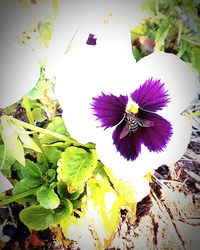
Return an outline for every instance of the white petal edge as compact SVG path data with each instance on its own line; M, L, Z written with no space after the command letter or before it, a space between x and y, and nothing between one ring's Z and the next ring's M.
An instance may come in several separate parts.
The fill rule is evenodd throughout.
M102 50L104 57L107 60L108 55L106 51L101 49L109 46L109 50L115 50L115 55L116 59L120 57L118 54L121 50L117 49L119 45L124 50L130 50L131 54L131 44L130 31L134 26L139 25L142 19L143 18L147 17L147 13L144 13L141 9L141 3L133 0L114 0L106 1L108 0L95 1L88 0L84 1L59 1L59 13L56 19L54 26L50 43L50 52L48 58L47 74L50 78L55 76L60 66L60 61L64 55L70 43L70 51L87 47L86 43L89 33L95 34L97 40L96 51L98 47ZM124 46L124 41L127 41L128 37L128 43ZM105 21L109 23L104 24ZM71 41L72 37L74 41ZM100 58L96 58L98 61ZM81 57L80 53L79 57Z
M37 56L35 58L32 52L28 49L21 47L17 44L13 43L12 45L8 46L7 51L9 51L7 55L1 57L0 66L1 83L2 83L1 87L0 96L0 108L4 108L18 101L35 86L39 78L40 70L39 60Z
M22 36L23 32L32 27L38 22L42 20L47 12L51 12L51 3L49 4L34 5L31 7L27 8L20 4L8 1L2 1L1 5L0 14L1 27L0 28L1 35L0 40L1 44L0 49L0 73L1 79L0 104L0 108L4 108L20 100L19 99L33 88L37 82L39 78L40 70L39 59L46 56L46 49L43 47L39 48L33 48L34 44L34 38L29 43L25 45L19 44L16 40L17 36Z
M137 88L147 80L151 78L156 79L160 79L165 85L165 89L169 92L171 100L170 104L176 111L180 113L189 106L192 101L199 91L200 87L197 74L190 64L185 62L175 55L173 54L162 52L155 52L143 58L137 62L134 75L133 84L128 87L133 91Z

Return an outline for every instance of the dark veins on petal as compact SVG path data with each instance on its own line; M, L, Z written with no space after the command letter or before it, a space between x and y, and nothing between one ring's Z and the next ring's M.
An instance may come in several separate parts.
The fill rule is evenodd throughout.
M136 114L132 114L130 110L127 110L128 96L121 95L117 97L111 94L107 95L103 93L99 96L92 99L92 105L93 113L100 122L102 127L107 128L115 126L116 127L112 135L113 142L118 152L127 160L135 160L141 152L141 145L144 144L150 151L157 152L163 151L166 147L172 135L172 126L167 120L155 113L156 111L160 110L168 104L169 100L169 96L167 92L164 88L164 84L157 80L149 79L131 94L131 99L139 105L139 112Z
M120 140L120 134L126 124L127 123L123 120L115 129L112 136L114 144L116 147L118 152L127 160L135 160L138 156L141 150L141 143L142 143L139 130L137 133L136 133L129 132L129 134Z
M139 118L153 122L154 126L144 127L139 125L135 132L130 130L128 134L124 138L120 138L121 133L126 124L128 123L124 120L117 126L113 133L113 142L116 147L118 151L125 159L130 160L135 160L138 156L141 150L141 144L144 144L150 151L157 152L161 152L167 145L172 135L172 126L167 120L160 116L155 113L151 113L146 111L140 110L138 117Z
M100 122L102 127L106 128L115 126L116 125L123 119L127 103L128 103L128 97L126 96L121 95L117 97L111 94L107 95L103 93L102 94L102 95L92 99L92 104L93 113L97 118Z
M96 42L97 38L95 38L95 35L90 33L86 42L87 45L96 45Z
M160 110L168 104L169 100L169 96L167 92L164 88L164 84L159 80L153 80L152 78L148 80L136 90L131 94L131 96L132 100L138 104L142 109L147 110L153 112Z
M141 139L143 143L149 150L150 151L158 152L163 151L163 150L167 145L173 133L172 129L172 125L167 120L155 113L151 113L146 111L140 110L139 113L140 118L145 119L147 119L153 122L154 126L146 128L142 127L140 127L140 133Z

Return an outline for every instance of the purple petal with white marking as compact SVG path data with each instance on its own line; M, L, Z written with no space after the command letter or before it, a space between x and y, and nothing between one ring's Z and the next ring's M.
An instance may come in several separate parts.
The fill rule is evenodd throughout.
M135 160L138 156L141 150L141 144L142 142L140 133L136 132L136 133L131 132L121 139L120 140L120 135L123 129L126 124L126 121L123 121L118 125L114 131L112 136L114 145L115 145L118 152L127 160Z
M140 108L153 112L160 110L168 104L169 100L169 95L165 89L164 88L164 84L159 80L153 80L152 78L148 80L136 90L131 94L131 96L132 100L138 104Z
M98 118L96 119L100 121L102 127L106 128L115 126L116 125L123 119L127 103L128 103L128 97L126 96L121 95L118 97L114 95L111 94L107 95L103 93L102 94L102 95L92 99L92 108L94 112L92 113Z
M154 123L154 125L150 127L139 127L141 136L143 143L149 150L149 151L160 152L166 147L173 133L172 130L172 125L165 119L157 114L144 111L139 111L139 117L142 119L146 119Z

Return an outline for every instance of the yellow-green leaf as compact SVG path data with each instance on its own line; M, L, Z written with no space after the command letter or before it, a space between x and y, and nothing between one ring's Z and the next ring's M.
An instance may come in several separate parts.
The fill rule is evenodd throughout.
M71 193L75 192L78 188L79 187L83 185L92 175L95 168L97 166L98 158L95 150L87 151L86 150L82 148L72 147L68 147L61 155L61 157L57 164L58 166L57 172L58 174L58 180L60 181L64 181L68 186L68 191Z
M124 207L129 210L131 214L130 215L132 218L132 220L135 219L136 207L138 202L140 201L150 193L149 180L149 176L147 175L142 178L138 180L126 182L126 181L119 179L119 180L115 178L111 171L108 167L104 168L112 183L120 201L121 207Z
M21 142L18 137L18 134L15 127L14 126L5 115L1 117L1 122L3 127L2 132L2 140L3 140L6 152L7 152L15 159L20 163L25 166L24 150Z
M165 39L167 38L168 34L169 31L171 26L168 22L163 22L165 23L161 24L156 33L155 44L154 51L157 51L162 50L165 43Z
M42 152L38 145L35 143L33 139L29 136L27 132L23 133L19 133L19 137L22 143L23 143L23 147L28 148L40 153Z
M108 248L117 230L120 219L120 203L117 194L113 188L106 182L92 178L87 182L87 200L86 204L82 208L86 218L91 219L91 221L94 226L96 232L104 248Z

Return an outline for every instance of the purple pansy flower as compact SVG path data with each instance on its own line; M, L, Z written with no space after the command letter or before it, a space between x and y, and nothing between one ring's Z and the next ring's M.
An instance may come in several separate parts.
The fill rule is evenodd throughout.
M160 80L154 80L151 78L129 95L123 95L117 96L110 94L102 94L94 98L92 103L93 113L101 123L101 127L105 128L115 127L112 136L113 142L119 153L127 160L135 160L141 152L141 145L144 144L150 151L157 152L163 151L172 136L172 125L164 118L156 113L158 111L166 107L169 101L169 93L165 90L164 85Z
M87 45L96 45L96 42L97 38L95 38L95 35L90 33L86 42Z

